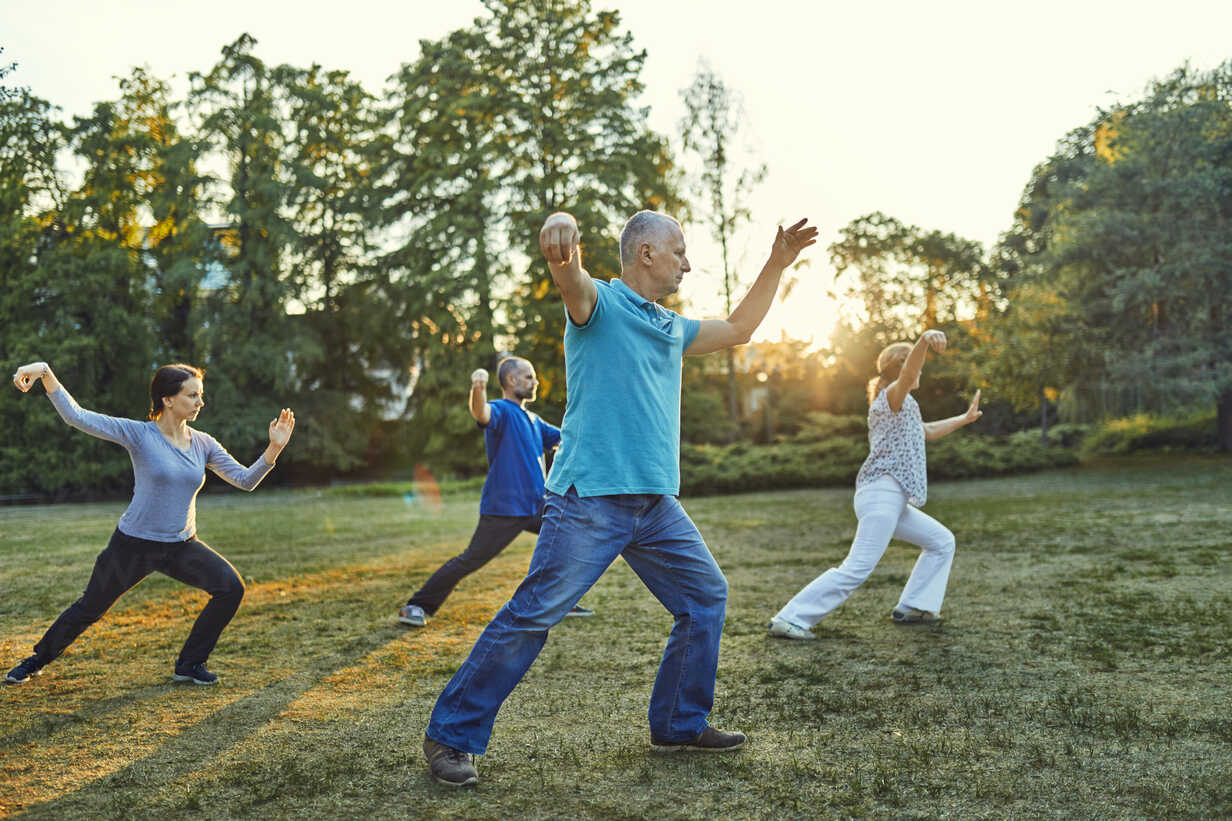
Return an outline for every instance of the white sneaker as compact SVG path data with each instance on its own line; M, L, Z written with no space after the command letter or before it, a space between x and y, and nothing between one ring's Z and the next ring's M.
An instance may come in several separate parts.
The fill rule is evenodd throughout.
M398 616L398 621L402 623L417 627L422 627L426 625L427 615L424 609L417 605L412 605L408 604L400 608Z
M892 612L892 621L897 624L907 625L924 624L928 625L937 623L941 620L938 614L928 611L921 610L907 606L898 606Z
M775 618L770 621L769 626L769 635L772 637L799 640L812 640L817 637L810 630L796 625L787 621Z

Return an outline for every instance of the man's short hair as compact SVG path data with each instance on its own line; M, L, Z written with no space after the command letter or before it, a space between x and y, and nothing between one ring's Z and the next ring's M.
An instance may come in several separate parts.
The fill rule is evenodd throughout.
M622 267L632 265L636 258L638 249L643 242L656 242L666 235L666 225L677 222L671 217L655 211L643 210L634 214L626 223L622 231L620 241L620 254Z
M530 362L524 358L515 356L510 356L501 360L498 364L497 369L498 383L502 389L505 387L506 380L516 367L516 363L523 362L530 365Z

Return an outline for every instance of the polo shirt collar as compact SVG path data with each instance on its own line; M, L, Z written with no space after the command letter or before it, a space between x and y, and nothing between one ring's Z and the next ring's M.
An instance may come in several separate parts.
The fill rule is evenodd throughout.
M614 278L610 280L611 286L624 298L631 303L640 307L644 307L652 305L658 307L657 303L643 297L628 286L619 278Z

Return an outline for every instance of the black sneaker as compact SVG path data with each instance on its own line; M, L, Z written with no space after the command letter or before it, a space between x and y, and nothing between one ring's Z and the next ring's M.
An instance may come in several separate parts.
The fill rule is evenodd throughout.
M710 752L730 752L739 749L746 742L746 737L743 733L722 731L708 726L699 736L689 741L673 742L665 742L651 737L652 749L656 752L676 752L687 751Z
M38 659L38 655L32 655L24 660L10 671L7 674L5 678L6 683L15 684L20 684L26 682L29 678L40 675L44 665Z
M472 755L438 742L425 735L423 750L433 777L440 783L451 786L465 786L477 784L478 778Z
M177 663L174 669L173 680L177 682L192 682L199 685L212 685L218 682L219 677L207 670L204 662L189 666Z

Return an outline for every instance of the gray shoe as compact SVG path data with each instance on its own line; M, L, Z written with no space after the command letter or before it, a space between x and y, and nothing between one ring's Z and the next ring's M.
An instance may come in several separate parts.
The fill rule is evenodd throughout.
M935 624L940 622L941 620L938 614L928 611L919 610L911 607L901 606L896 608L892 612L892 621L897 624L907 625L926 624Z
M770 621L768 632L771 637L799 640L811 640L816 639L816 635L809 630L784 620L775 618Z
M575 605L570 611L566 613L566 617L589 617L595 615L595 611L591 609L579 605Z
M652 750L656 752L676 752L691 751L712 753L723 752L732 752L742 747L746 740L746 736L742 733L736 732L726 732L708 726L701 734L692 740L676 742L667 742L651 737Z
M426 625L427 615L424 609L417 605L408 604L399 609L398 621L402 623L417 627L422 627Z
M467 786L477 784L478 778L472 755L440 743L425 735L423 749L432 776L440 783L451 786Z

